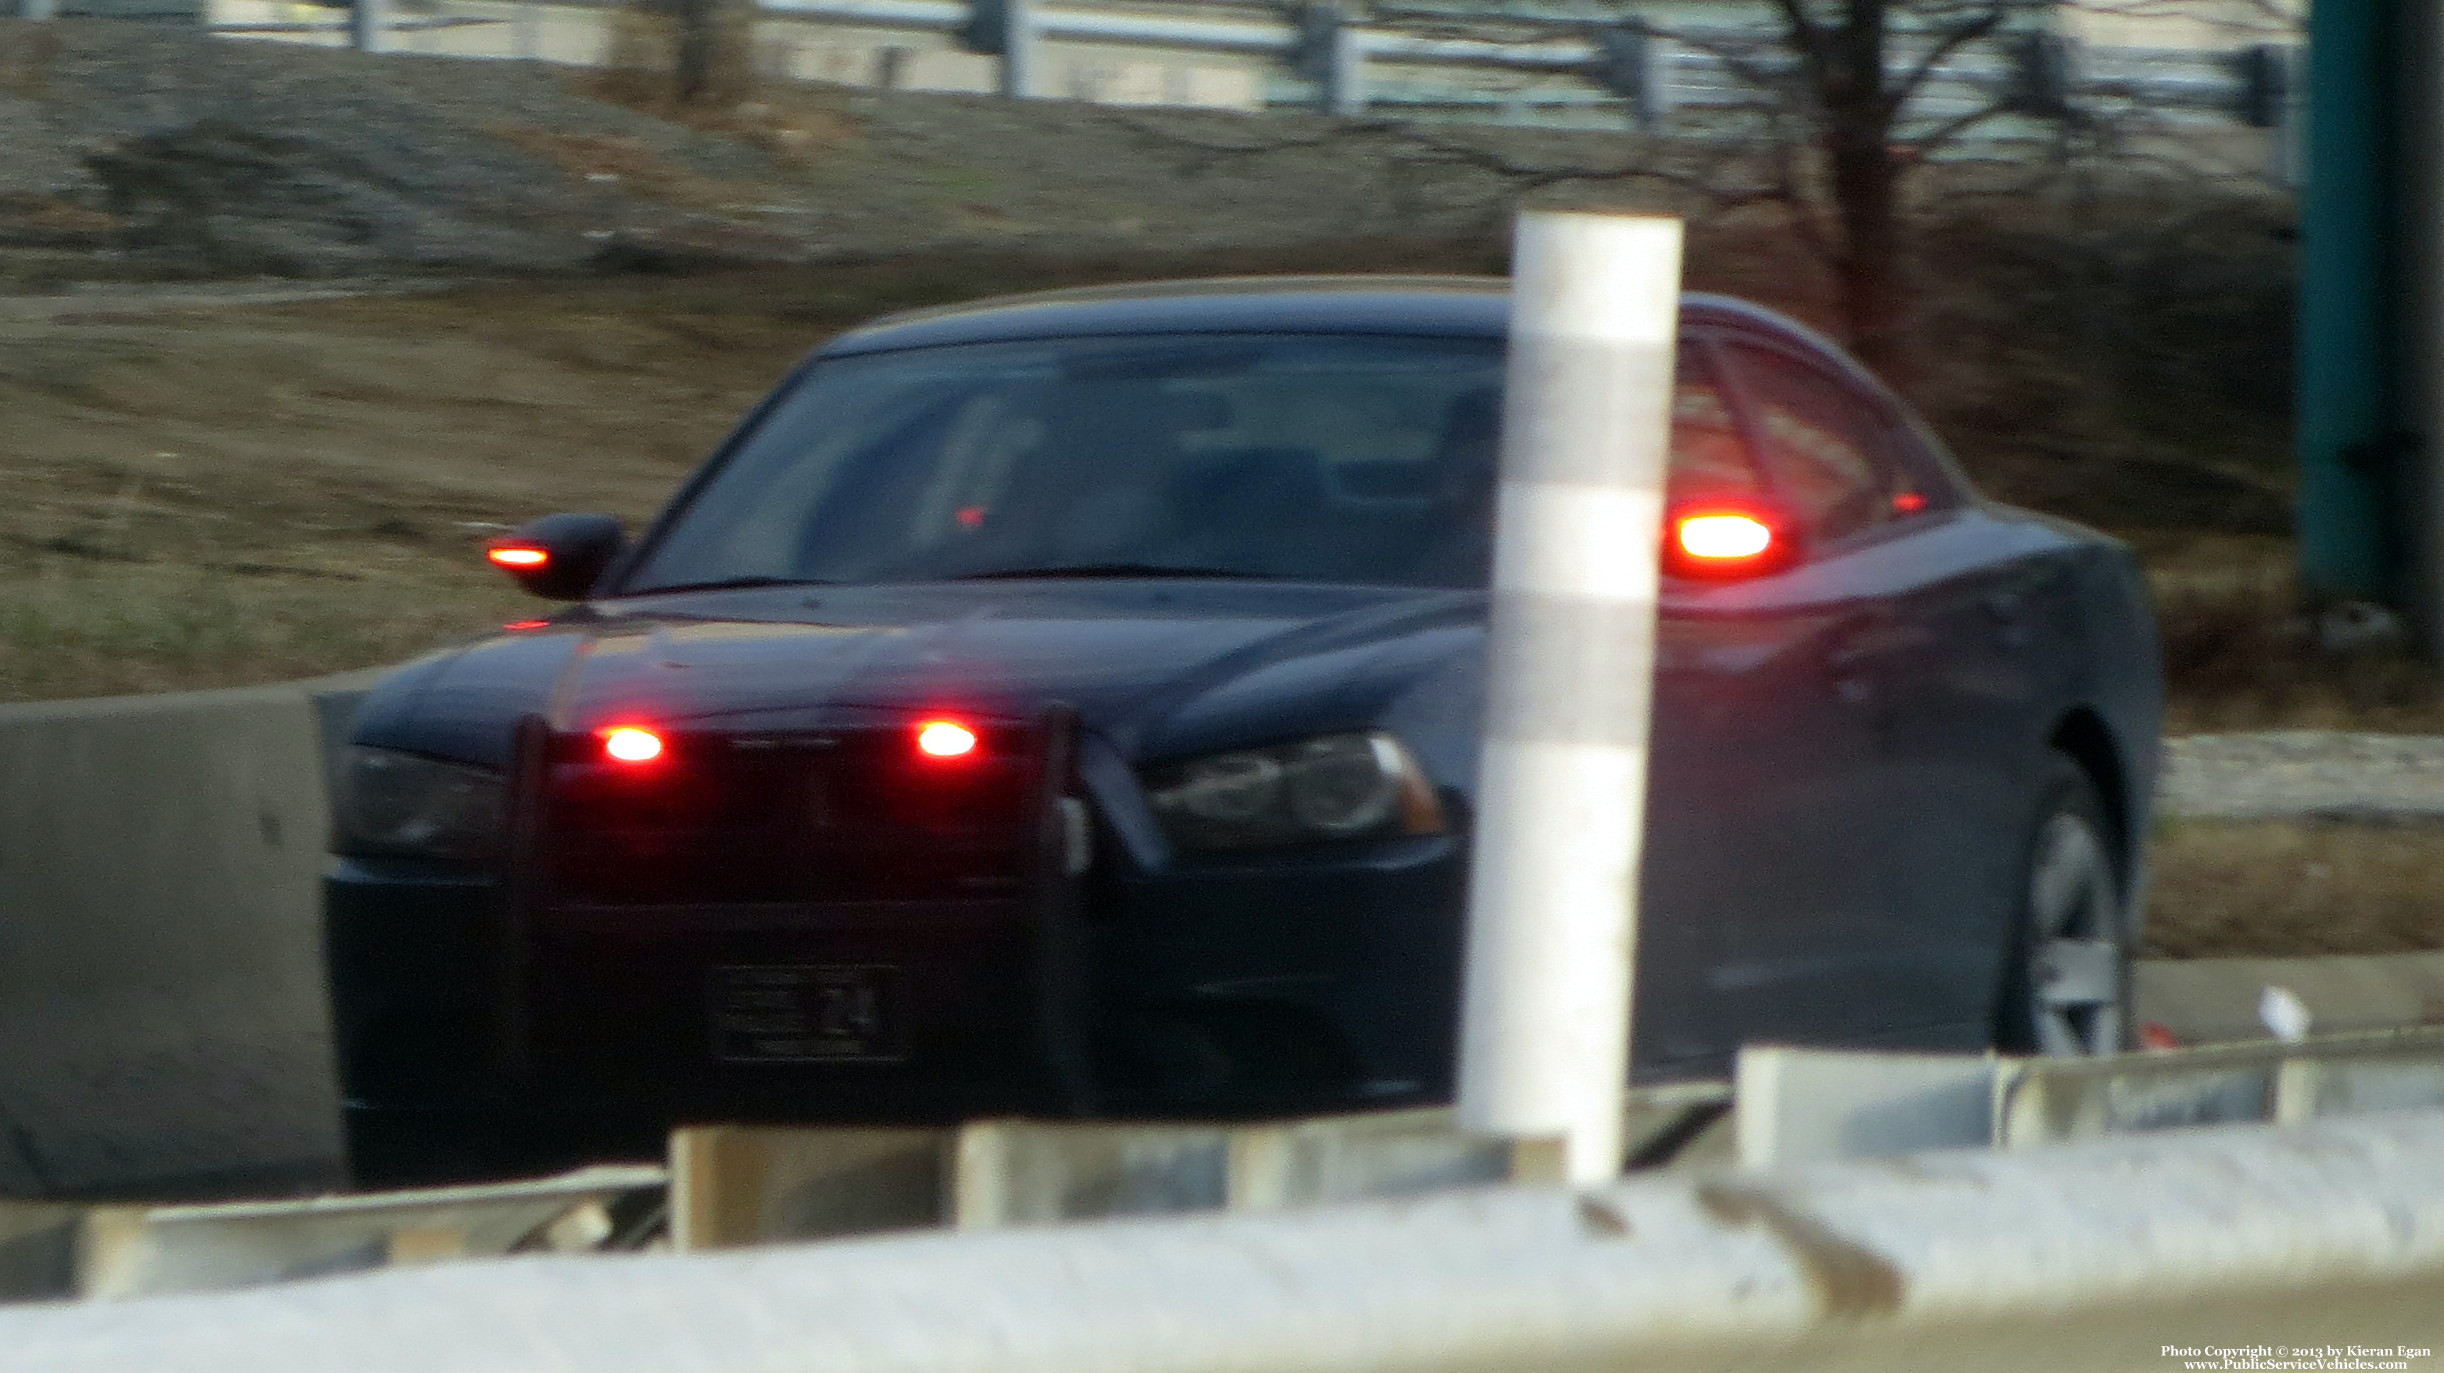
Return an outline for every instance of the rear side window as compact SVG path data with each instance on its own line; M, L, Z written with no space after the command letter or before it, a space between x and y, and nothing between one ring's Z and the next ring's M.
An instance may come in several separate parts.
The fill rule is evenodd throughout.
M1707 345L1697 340L1684 340L1678 351L1677 374L1672 409L1667 499L1672 504L1756 497L1763 484L1748 444L1740 431Z
M1728 347L1745 387L1764 463L1785 506L1820 540L1836 540L1880 524L1895 514L1896 473L1872 411L1842 381L1784 352L1734 343Z

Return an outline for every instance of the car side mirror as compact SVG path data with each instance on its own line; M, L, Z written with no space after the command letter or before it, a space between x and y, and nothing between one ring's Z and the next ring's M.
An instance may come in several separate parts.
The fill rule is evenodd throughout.
M585 598L606 568L625 547L625 533L620 519L609 514L547 514L486 543L486 559L509 574L523 589L549 600L579 600Z

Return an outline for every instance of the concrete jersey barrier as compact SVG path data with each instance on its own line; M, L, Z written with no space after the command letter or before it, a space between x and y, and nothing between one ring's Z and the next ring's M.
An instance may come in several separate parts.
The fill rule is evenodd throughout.
M588 1373L815 1373L919 1369L932 1373L1298 1373L1363 1368L1383 1373L1476 1373L1617 1369L1912 1373L2164 1370L2163 1346L2444 1345L2444 1115L2413 1114L2300 1127L2201 1130L2020 1153L1965 1152L1705 1180L1663 1179L1584 1190L1522 1186L1295 1213L947 1234L707 1255L513 1260L314 1281L221 1296L0 1310L0 1367L80 1373L119 1369L497 1373L584 1369Z
M257 688L0 707L0 1194L223 1193L325 1184L337 1179L340 1155L319 933L319 887L328 830L325 752L376 673Z

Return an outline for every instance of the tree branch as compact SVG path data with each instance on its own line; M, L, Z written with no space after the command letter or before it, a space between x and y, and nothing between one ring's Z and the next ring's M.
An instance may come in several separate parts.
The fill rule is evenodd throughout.
M1502 179L1514 193L1572 182L1650 181L1701 197L1719 211L1786 197L1781 185L1727 188L1702 174L1637 160L1612 167L1518 162L1494 150L1433 135L1418 127L1393 120L1343 121L1316 136L1242 143L1209 141L1157 127L1153 123L1104 108L1097 111L1101 119L1151 141L1214 160L1320 148L1360 138L1388 139L1410 146L1431 160L1474 168Z
M1815 89L1822 92L1829 78L1831 57L1826 31L1806 10L1804 0L1774 0L1783 16L1790 46L1796 49Z
M1909 138L1906 142L1917 151L1921 160L1931 158L1936 151L1976 126L1992 118L2012 112L2009 102L1997 101L1977 110L1960 115L1937 126L1922 136Z
M2005 8L1998 5L1976 19L1946 32L1892 88L1886 98L1887 116L1896 115L1934 73L1941 63L1962 48L1987 36L1999 27L2005 15Z

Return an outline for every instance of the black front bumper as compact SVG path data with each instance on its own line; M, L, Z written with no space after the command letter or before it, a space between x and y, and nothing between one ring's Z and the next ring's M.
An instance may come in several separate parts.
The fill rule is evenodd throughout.
M775 1120L944 1122L990 1114L1065 1114L1079 1107L1046 1024L1036 914L1026 902L869 902L833 905L550 908L515 920L499 883L447 880L342 860L326 881L326 937L344 1101L357 1121L432 1122L435 1133L569 1138L536 1157L538 1165L597 1155L658 1154L668 1128L690 1122ZM873 998L849 1033L817 1023L827 978ZM759 987L772 987L779 1024L754 1013Z
M1042 906L1029 900L550 908L514 922L498 882L342 859L326 881L326 935L342 1079L360 1175L404 1180L658 1156L670 1127L715 1122L949 1123L981 1117L1258 1115L1435 1100L1447 1097L1457 990L1459 863L1450 843L1432 839L1314 863L1090 880L1066 918L1076 939L1047 978ZM880 1051L829 1060L743 1061L723 1057L724 969L887 969L893 1002Z
M891 790L886 735L843 730L749 751L737 735L674 744L684 769L624 778L534 722L523 725L506 878L408 863L340 859L326 883L326 936L342 1077L361 1173L413 1174L376 1158L457 1157L497 1136L502 1159L441 1170L471 1172L658 1153L671 1126L731 1120L937 1124L994 1115L1258 1114L1434 1099L1446 1092L1456 1009L1460 861L1450 838L1404 839L1233 863L1150 863L1105 828L1092 866L1074 871L1075 722L1056 708L1027 730L994 736L1001 771Z

